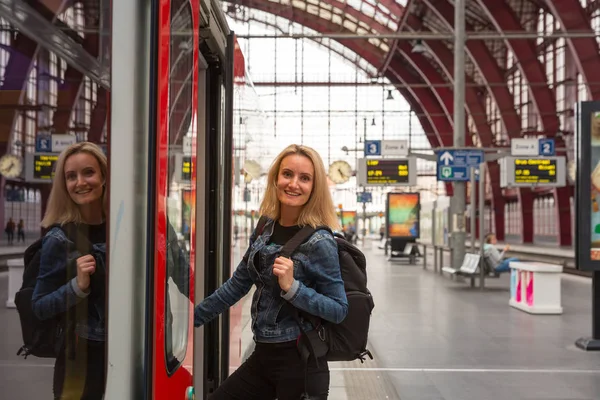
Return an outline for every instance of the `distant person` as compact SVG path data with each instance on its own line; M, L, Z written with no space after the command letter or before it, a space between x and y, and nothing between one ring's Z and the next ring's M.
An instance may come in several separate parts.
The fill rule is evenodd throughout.
M22 240L24 242L25 242L24 225L24 220L22 219L20 219L18 224L17 227L18 238L18 242Z
M516 258L509 258L503 259L505 252L509 250L510 246L506 244L502 252L499 252L495 246L497 243L496 235L493 233L489 233L485 236L484 251L484 256L497 273L501 273L510 271L509 262L516 262L520 260Z
M105 391L106 339L106 222L106 195L105 184L107 173L107 160L102 150L93 143L81 142L70 146L59 155L56 165L56 169L46 211L41 226L49 230L43 239L38 277L32 297L32 310L39 320L47 320L58 317L64 326L63 334L57 340L59 348L54 367L53 390L55 399L74 399L102 400Z
M379 231L380 239L380 241L383 241L385 234L385 226L382 224Z
M7 223L5 229L5 233L7 234L8 244L12 245L14 240L15 223L11 217Z

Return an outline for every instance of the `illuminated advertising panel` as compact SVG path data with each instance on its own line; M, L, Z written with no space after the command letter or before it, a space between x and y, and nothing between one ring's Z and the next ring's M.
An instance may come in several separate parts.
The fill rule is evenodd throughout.
M388 238L396 238L415 239L420 237L420 197L419 193L388 193L386 212L387 216L386 220L387 234Z
M575 196L576 228L574 233L576 249L576 265L579 270L600 271L600 140L600 102L592 101L577 103L577 123L576 147L577 173Z

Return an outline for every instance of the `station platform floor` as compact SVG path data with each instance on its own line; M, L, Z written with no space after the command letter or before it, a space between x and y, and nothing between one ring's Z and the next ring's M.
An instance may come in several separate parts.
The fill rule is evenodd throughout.
M429 400L600 400L600 353L584 352L574 346L575 339L591 334L591 281L587 278L562 274L562 315L531 315L508 306L509 276L486 280L486 289L471 288L468 281L453 280L433 272L431 266L424 270L421 264L411 265L390 262L374 242L367 241L363 247L368 263L369 285L375 299L375 307L371 321L369 348L376 359L363 363L330 363L331 377L330 400L370 400L374 399ZM7 272L0 273L0 398L10 400L37 398L50 398L53 361L33 358L23 360L15 354L21 344L19 323L16 310L4 308L7 294ZM249 304L247 300L243 307L245 353L252 351L247 320Z

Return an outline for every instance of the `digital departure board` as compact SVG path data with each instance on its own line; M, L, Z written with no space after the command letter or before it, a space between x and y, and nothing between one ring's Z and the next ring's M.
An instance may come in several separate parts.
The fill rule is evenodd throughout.
M182 181L190 181L191 179L192 164L191 160L191 156L183 156L182 159L182 168L181 175Z
M363 159L359 164L361 167L359 173L359 184L365 186L378 186L382 185L399 186L411 186L416 184L416 160L413 158L405 158L403 159Z
M565 186L566 182L566 168L564 156L532 157L527 157L507 156L500 160L501 170L501 187L522 187L539 186L558 187Z
M557 164L555 159L543 158L544 159L532 158L516 158L514 161L514 180L516 184L555 184L557 180Z
M57 153L26 153L25 158L25 177L27 182L44 182L51 183L54 175L55 166L59 156Z

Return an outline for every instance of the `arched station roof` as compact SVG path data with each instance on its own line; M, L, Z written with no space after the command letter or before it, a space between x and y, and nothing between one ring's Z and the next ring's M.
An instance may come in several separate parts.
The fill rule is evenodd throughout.
M509 139L526 136L540 136L555 137L558 147L565 147L564 140L571 141L574 128L572 105L579 100L599 99L600 84L594 80L593 71L600 70L600 53L593 29L598 26L599 3L585 0L466 0L466 34L477 32L498 32L498 39L469 39L466 43L466 93L467 143L486 147L507 145ZM279 16L324 34L340 33L364 35L381 34L389 37L336 40L374 68L376 75L385 77L394 84L417 113L432 147L451 146L453 141L453 98L452 89L454 71L453 40L429 38L431 33L451 33L454 25L454 0L231 0L224 8L231 17L239 19L240 10L246 8L259 10ZM570 245L572 236L570 204L573 188L569 187L551 191L543 188L533 191L529 189L505 190L500 189L499 169L497 163L489 163L491 187L490 199L494 208L496 230L499 237L504 237L504 206L507 201L517 200L521 203L522 241L533 241L533 200L535 196L552 194L556 198L560 245ZM389 35L400 32L423 32L422 44L428 49L426 53L412 53L413 40L395 39ZM557 67L556 52L560 52L561 64ZM357 67L373 71L356 61ZM548 49L554 52L554 57L548 58Z
M600 85L594 78L594 72L600 70L600 55L597 38L591 35L600 28L600 1L584 0L466 0L466 32L498 32L498 38L470 39L466 42L466 84L465 103L467 144L482 146L505 146L510 138L529 136L556 137L558 147L572 147L572 135L575 127L573 105L576 101L599 99ZM426 37L432 33L451 33L454 22L454 0L231 0L224 3L225 12L240 20L240 9L258 10L285 18L318 33L372 35L364 39L317 40L373 76L387 78L406 99L418 116L432 147L451 146L453 141L453 104L454 60L452 39ZM44 105L24 102L29 71L40 46L5 20L0 19L0 53L0 153L8 152L11 142L10 133L18 114ZM25 2L6 0L29 8L30 18L36 18L41 24L24 24L30 29L47 24L58 26L71 42L85 49L94 60L101 60L105 45L98 34L102 21L103 10L111 3L105 0L45 0ZM560 245L570 245L572 236L570 203L573 187L554 190L501 190L497 163L491 163L489 170L491 184L490 201L494 205L495 225L499 239L504 237L504 202L519 200L520 204L523 242L530 243L533 237L533 200L536 195L555 196ZM75 65L66 65L49 125L57 132L70 130L70 116L84 90L82 68L85 60L75 60ZM102 136L107 110L105 89L100 84L95 90L91 122L85 128L90 139L97 140ZM426 53L414 53L411 48L416 42L389 37L398 32L422 33ZM587 34L560 39L555 33ZM547 36L543 38L531 36L541 31ZM516 38L520 33L528 38Z

